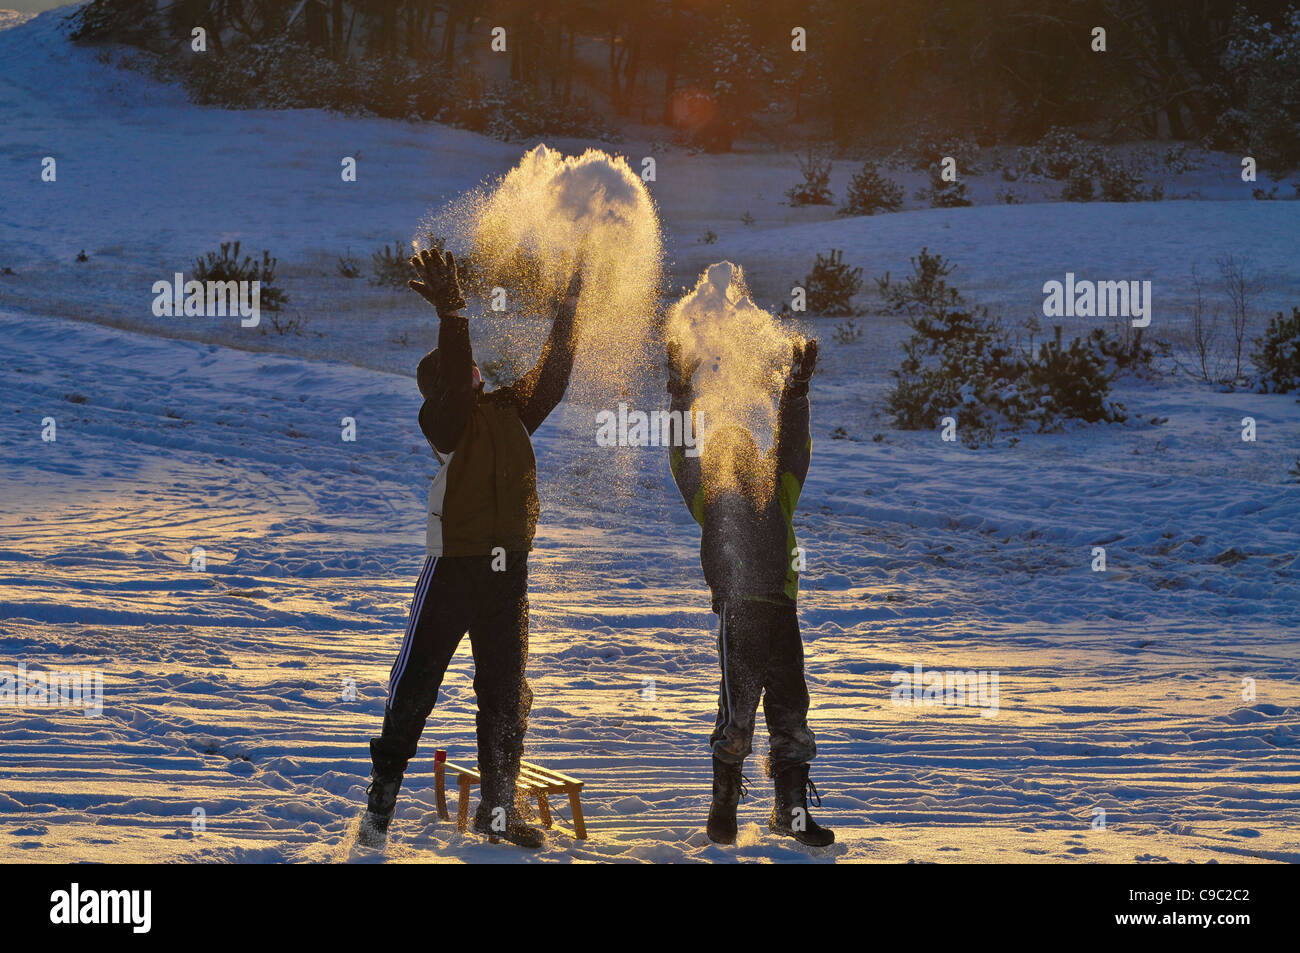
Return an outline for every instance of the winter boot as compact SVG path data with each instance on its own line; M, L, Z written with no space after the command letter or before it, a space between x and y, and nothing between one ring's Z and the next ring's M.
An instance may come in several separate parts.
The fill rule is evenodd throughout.
M386 844L389 825L395 812L396 799L402 783L405 766L376 752L376 742L372 740L372 779L367 789L368 800L367 808L358 832L358 842L368 847L381 848Z
M741 764L732 764L713 757L713 797L706 828L710 841L721 844L734 844L737 836L736 810L739 800L748 794Z
M809 776L809 767L806 763L774 769L775 802L769 823L769 830L774 833L793 837L801 843L810 846L827 846L834 842L834 832L818 824L811 816L808 809L808 796L810 792L816 806L821 807L821 800L816 788Z
M386 844L389 825L395 811L396 798L402 782L402 774L394 775L375 775L367 789L368 800L367 809L358 832L358 841L365 846L381 848Z
M545 833L539 828L526 824L516 808L504 813L501 809L491 810L485 800L475 812L473 827L475 831L493 838L499 838L527 849L539 849L545 844Z

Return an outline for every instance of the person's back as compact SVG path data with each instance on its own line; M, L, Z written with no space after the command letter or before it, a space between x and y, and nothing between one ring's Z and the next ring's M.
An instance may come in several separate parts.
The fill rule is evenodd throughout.
M426 540L427 555L453 557L491 554L495 550L530 551L540 510L536 489L536 464L529 431L522 421L516 385L484 394L480 384L464 408L457 408L464 421L456 437L446 436L438 424L456 416L446 412L446 402L427 398L420 412L420 425L441 465L432 481L429 495Z
M767 453L759 455L753 435L740 427L726 427L709 435L700 464L701 480L690 501L692 513L701 527L701 564L712 593L715 613L722 602L744 599L791 606L797 602L798 578L794 556L797 543L792 521L808 463L808 453L786 453L783 443L788 440L807 448L807 398L783 408L777 446ZM684 459L674 467L684 494L693 487Z
M797 620L798 554L793 518L811 458L808 383L816 364L816 341L794 348L791 372L780 395L774 447L760 455L753 435L740 426L718 427L709 432L701 455L688 456L679 432L669 445L671 472L686 504L701 529L701 562L719 620L718 643L721 678L718 716L710 740L714 766L714 795L707 828L710 838L719 843L735 843L736 807L743 788L742 762L751 753L755 716L761 696L770 737L770 760L776 795L768 829L812 845L829 845L835 835L808 816L807 793L817 794L808 777L808 762L816 755L815 739L807 723L809 699L804 678L802 643ZM695 400L691 379L700 361L683 365L677 345L669 343L669 386L673 410L685 422Z

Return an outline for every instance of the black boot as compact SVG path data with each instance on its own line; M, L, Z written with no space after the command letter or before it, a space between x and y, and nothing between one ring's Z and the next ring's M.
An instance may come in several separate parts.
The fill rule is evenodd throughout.
M366 813L363 818L358 833L358 841L366 846L381 848L386 844L389 825L395 812L396 799L402 783L405 765L386 757L376 749L376 739L371 742L372 760L371 784L367 787L368 800Z
M769 824L770 832L793 837L801 843L811 846L828 846L834 842L834 831L817 824L808 811L808 796L810 792L816 806L821 807L821 800L815 786L809 778L809 767L806 763L773 769L775 800Z
M480 756L481 792L482 798L473 820L473 829L492 838L499 838L528 849L538 849L545 844L545 835L542 829L528 824L520 810L520 797L517 789L518 759L497 753L495 759L490 755L487 761Z
M737 836L736 810L739 800L748 793L745 787L746 780L742 772L742 764L732 764L713 757L713 797L706 828L710 841L721 844L734 844Z
M473 827L475 831L493 838L499 838L527 849L538 849L545 844L545 835L542 829L527 824L517 809L512 806L509 810L493 810L485 800L475 812Z

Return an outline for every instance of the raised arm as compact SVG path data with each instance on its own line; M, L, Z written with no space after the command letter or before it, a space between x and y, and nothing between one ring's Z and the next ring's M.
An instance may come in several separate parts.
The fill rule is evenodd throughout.
M520 418L530 436L537 430L562 399L569 383L576 351L576 307L582 284L581 273L574 272L564 299L558 307L553 324L537 364L519 380L502 390L517 406Z
M436 359L428 376L419 375L418 380L424 400L419 416L420 427L435 450L445 455L453 451L474 407L473 358L467 319L463 313L466 303L459 286L456 263L450 251L444 256L435 248L420 252L409 260L419 278L408 282L409 286L436 308L440 321Z
M808 397L809 381L815 369L818 351L817 340L810 340L804 346L794 345L792 367L783 388L779 406L776 439L776 460L778 485L784 485L788 473L801 489L809 468L811 451L810 408ZM790 503L791 509L797 501L797 495Z
M699 455L687 455L681 430L670 418L669 460L671 473L677 486L693 517L703 526L701 465ZM698 448L698 434L692 407L694 399L692 379L701 362L697 359L689 363L682 363L679 344L670 340L666 345L668 361L668 391L671 396L670 409L684 425L689 415L694 442Z

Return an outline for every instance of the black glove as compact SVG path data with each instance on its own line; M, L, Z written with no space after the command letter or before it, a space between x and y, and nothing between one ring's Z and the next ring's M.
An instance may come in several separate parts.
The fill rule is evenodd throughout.
M793 397L800 397L806 395L808 391L809 382L814 372L818 354L818 343L814 338L802 345L798 343L794 344L792 352L792 365L785 386L786 393Z
M696 359L688 363L683 363L679 343L674 340L668 340L666 344L668 371L667 391L676 398L688 394L692 391L692 379L702 360Z
M440 317L453 315L467 306L459 285L456 262L451 252L440 253L436 247L419 252L409 260L419 279L408 281L408 286L435 307Z

